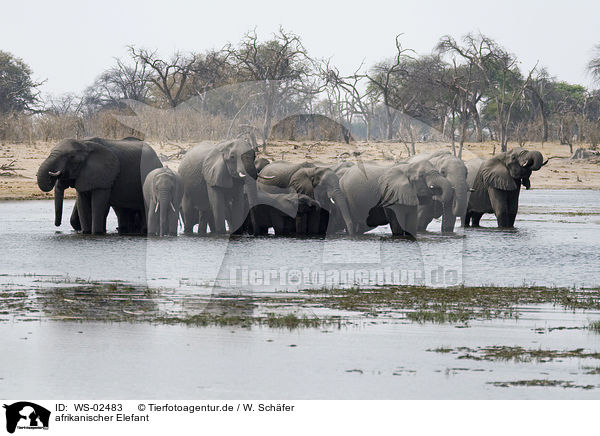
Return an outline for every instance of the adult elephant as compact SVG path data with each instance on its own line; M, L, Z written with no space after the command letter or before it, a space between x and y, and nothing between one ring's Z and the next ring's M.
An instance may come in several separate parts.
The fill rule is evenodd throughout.
M344 222L346 230L350 235L354 235L354 226L348 206L347 200L340 187L339 178L334 171L327 167L320 167L308 162L297 164L281 161L269 163L260 173L258 180L262 190L275 193L284 191L307 195L315 200L321 205L321 210L310 219L309 226L309 233L323 234L327 232L330 214L339 214Z
M412 239L416 238L418 223L418 204L426 204L438 198L442 201L446 201L455 194L449 182L437 172L429 162L423 161L398 164L390 167L386 167L371 163L358 164L347 169L340 183L343 191L348 199L350 210L358 232L363 233L378 226L389 224L394 236L407 236Z
M467 167L463 161L446 150L439 150L432 153L418 155L408 160L411 162L416 162L424 160L429 161L438 172L449 181L454 190L454 195L447 204L444 203L438 199L419 206L418 211L418 231L424 231L434 218L442 218L442 223L441 228L442 232L453 232L455 227L457 217L460 217L462 225L465 225L466 214L468 202L469 190L467 182Z
M136 138L126 138L122 140L112 140L95 137L81 140L71 139L64 139L52 149L49 156L40 166L37 173L37 182L40 189L46 193L55 188L55 225L60 226L62 218L64 190L69 187L75 188L77 192L76 206L71 217L71 225L84 233L102 234L106 232L106 218L111 206L117 215L119 233L144 233L146 229L145 212L142 185L148 173L154 169L163 167L153 148Z
M537 151L529 151L522 148L516 148L509 151L500 153L486 160L478 159L467 161L468 175L468 182L472 190L468 204L466 220L466 226L479 227L480 219L484 213L492 213L496 215L498 227L507 228L513 228L518 210L518 202L521 184L530 190L530 177L533 171L537 171L546 164L541 153Z
M182 204L184 230L185 234L191 234L195 224L199 224L198 234L205 235L207 222L212 232L216 234L222 234L226 232L226 220L229 225L230 234L241 227L250 208L248 202L252 205L256 204L256 183L257 173L254 165L255 157L255 150L249 138L238 138L215 144L202 144L195 147L186 153L178 169L184 184L184 194Z
M181 205L183 194L183 182L179 174L166 167L155 169L148 174L144 183L143 189L148 227L148 234L163 236L170 235L176 237Z

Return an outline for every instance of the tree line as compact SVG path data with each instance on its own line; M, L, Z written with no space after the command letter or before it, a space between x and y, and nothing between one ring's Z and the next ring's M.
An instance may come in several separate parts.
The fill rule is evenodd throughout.
M255 31L248 32L237 44L227 44L222 49L188 53L176 52L166 59L150 49L129 46L127 58L117 59L80 95L69 93L53 98L42 98L39 90L42 83L33 81L33 73L25 62L12 54L0 50L0 140L28 142L95 135L113 137L141 133L167 141L213 139L237 133L241 129L252 129L265 145L274 122L289 114L319 113L346 125L354 139L404 142L409 153L415 153L415 143L434 140L450 141L456 154L460 156L465 142L493 141L504 152L509 140L517 143L556 141L572 147L574 142L585 142L595 147L600 141L600 90L560 81L538 64L530 70L523 70L517 57L496 41L480 33L470 33L458 40L443 35L429 54L421 55L402 45L402 34L396 37L394 51L391 56L372 65L361 64L352 74L343 74L330 60L311 57L298 36L281 28L267 40L260 40ZM587 67L596 83L600 83L600 43ZM145 113L147 129L137 129L122 121Z

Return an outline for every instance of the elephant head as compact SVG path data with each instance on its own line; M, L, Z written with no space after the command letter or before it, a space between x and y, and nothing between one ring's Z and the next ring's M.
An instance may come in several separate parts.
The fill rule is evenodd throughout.
M161 237L173 232L173 227L176 230L183 193L183 184L178 174L174 173L170 168L165 167L157 169L150 173L146 181L151 184L150 191L151 198L149 204L155 208L153 212L159 214L159 228L157 232Z
M298 192L306 193L314 198L320 204L322 208L332 213L339 213L345 225L347 231L350 235L354 235L354 227L349 208L347 199L340 187L339 178L337 174L329 168L317 166L304 168L297 172L290 181L290 185L296 188ZM303 186L296 186L301 183Z
M481 167L480 171L483 184L498 189L508 191L517 190L522 183L527 189L531 188L529 179L533 171L537 171L548 162L543 160L543 155L537 151L529 151L522 148L516 148L506 152L501 153L487 160Z
M111 187L119 172L119 161L115 153L103 144L90 140L83 140L65 139L55 146L48 157L40 166L37 173L37 182L40 189L46 193L55 188L55 225L60 226L62 218L62 207L64 191L67 187L73 187L79 192L89 191L93 189L107 189Z
M454 190L450 182L437 171L430 162L423 160L421 161L397 164L404 172L415 191L420 204L427 204L433 200L438 200L446 207L452 207L454 200Z
M257 173L261 173L259 172L271 162L268 159L260 157L255 159L255 166Z
M203 172L208 184L212 186L224 188L232 188L234 184L243 182L245 177L248 176L256 180L257 176L257 171L254 164L255 158L255 151L249 140L241 138L220 143L213 147L203 164Z

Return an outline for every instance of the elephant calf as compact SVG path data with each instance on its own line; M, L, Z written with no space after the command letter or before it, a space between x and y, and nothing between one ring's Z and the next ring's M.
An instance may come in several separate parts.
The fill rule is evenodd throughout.
M469 199L465 226L479 227L480 219L484 213L494 213L497 219L498 227L509 228L513 227L517 215L519 194L521 185L530 188L530 177L533 171L537 171L549 161L543 161L543 155L537 151L529 151L522 148L516 148L506 152L500 153L486 160L474 159L466 162L468 170L468 182L472 192Z
M183 182L180 175L166 167L152 170L147 176L143 186L143 191L148 227L148 234L163 236L168 235L177 236L177 231L178 222L183 194Z

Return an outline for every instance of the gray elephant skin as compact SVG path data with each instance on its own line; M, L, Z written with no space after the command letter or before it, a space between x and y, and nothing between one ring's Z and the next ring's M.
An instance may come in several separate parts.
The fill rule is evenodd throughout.
M330 215L339 215L347 231L350 235L354 234L354 227L347 200L340 187L340 181L336 173L327 167L321 167L309 162L297 164L283 161L277 161L266 166L260 171L258 179L261 191L276 193L287 192L306 195L320 203L320 209L308 220L308 234L318 234L323 235L329 232L328 227L335 221L330 219Z
M183 182L179 174L166 167L155 169L148 174L143 185L143 191L147 217L148 233L150 235L166 236L167 235L176 236L183 193Z
M229 225L230 234L236 231L243 225L251 204L256 204L256 184L255 151L249 138L238 138L215 144L200 144L186 153L178 169L184 184L184 194L182 202L182 208L185 234L191 234L195 224L199 224L198 234L206 235L206 224L210 226L211 232L215 234L226 234L226 220Z
M389 167L381 166L371 163L362 163L347 168L340 181L341 187L348 200L353 221L356 225L356 233L363 233L378 226L389 224L394 236L405 236L411 239L416 239L418 224L418 205L427 204L436 197L445 202L454 195L453 190L448 181L438 173L428 161L421 162L403 163Z
M467 182L467 167L463 161L446 150L440 150L432 153L417 155L410 159L409 162L417 162L421 160L428 160L438 172L449 181L454 190L454 196L448 199L448 203L443 203L440 199L436 199L427 204L419 205L418 212L418 231L424 231L434 218L442 218L442 223L441 228L442 232L453 232L455 227L457 217L460 217L462 226L465 225L467 206L468 206L469 188Z
M37 173L37 182L40 189L46 193L55 188L55 225L60 226L62 218L64 190L70 187L76 188L77 194L76 206L71 217L71 224L74 229L87 233L102 234L106 232L106 219L111 206L117 215L119 233L146 233L146 221L142 185L148 173L154 169L163 167L153 148L136 138L126 138L122 140L112 140L93 137L81 140L65 139L55 146L48 157L40 166Z
M294 193L271 193L258 190L258 204L253 207L253 213L248 215L244 228L245 233L257 235L267 235L270 228L273 228L275 235L281 236L304 235L308 233L308 220L319 209L319 205L316 201L305 195Z
M513 228L518 210L518 203L521 184L530 190L530 177L533 171L537 171L546 164L541 153L537 151L529 151L522 148L516 148L506 152L500 153L486 160L474 159L466 162L468 170L468 182L472 190L468 204L466 226L479 227L480 219L484 213L494 213L497 219L498 228Z

